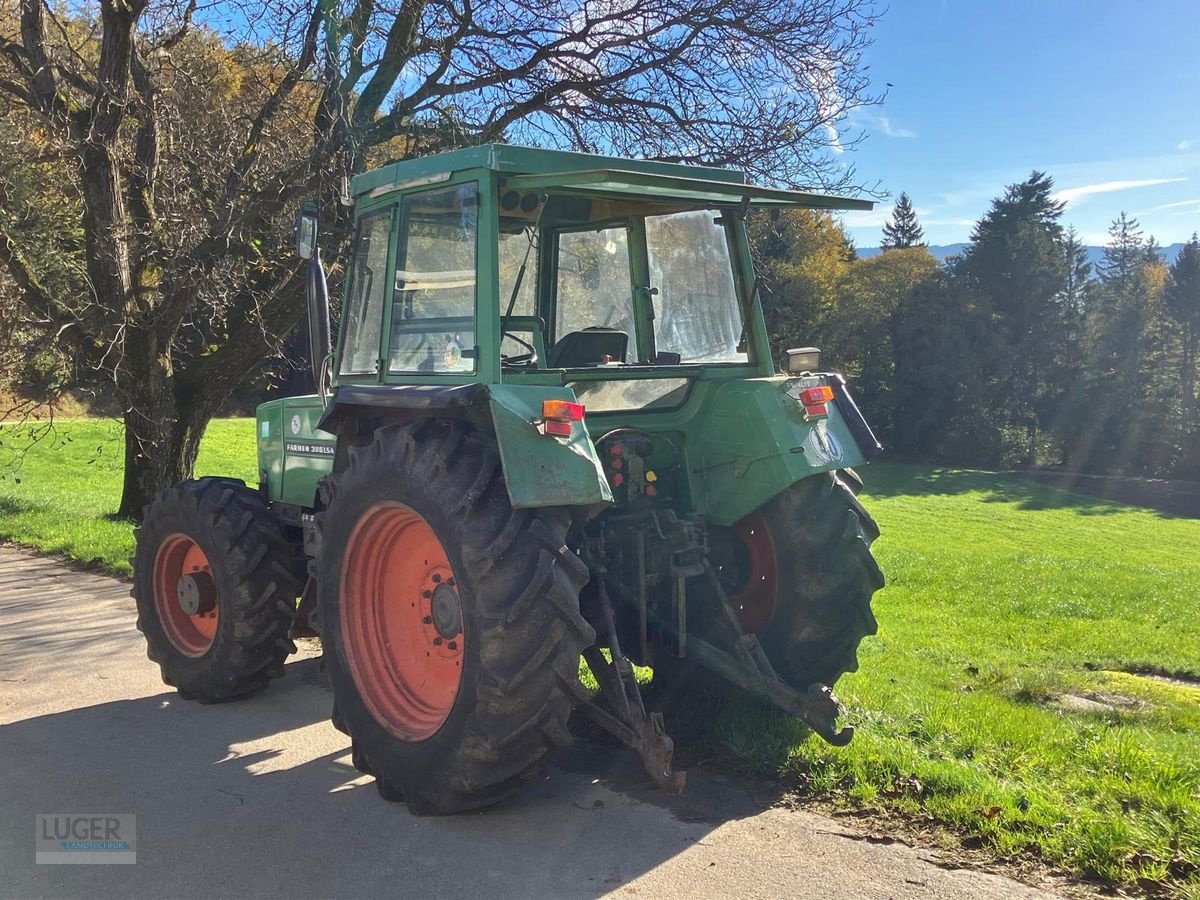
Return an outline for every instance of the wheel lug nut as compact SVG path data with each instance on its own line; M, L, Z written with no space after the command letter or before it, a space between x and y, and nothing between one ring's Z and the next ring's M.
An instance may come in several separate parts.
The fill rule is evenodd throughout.
M422 591L422 598L428 599L432 597L432 592L428 590L424 590L426 591Z
M435 637L433 642L435 646L440 646L443 642L442 638L440 637Z
M454 641L450 641L447 645L449 650L453 651L457 649L457 643Z
M424 616L422 619L423 624L427 625L432 624L432 616Z
M433 583L440 583L442 580L442 576L435 573L432 577Z

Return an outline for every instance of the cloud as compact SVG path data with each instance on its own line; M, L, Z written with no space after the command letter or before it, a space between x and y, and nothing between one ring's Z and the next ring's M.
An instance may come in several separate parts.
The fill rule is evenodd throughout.
M870 132L877 133L890 138L912 139L917 137L917 133L913 130L896 124L890 117L871 113L861 107L857 107L850 111L848 118L850 122L855 128Z
M895 138L916 138L916 132L909 129L894 125L888 117L884 116L873 116L875 123L878 128L885 136Z
M1155 206L1141 212L1134 214L1139 216L1154 212L1191 207L1200 206L1200 198L1193 199L1163 204Z
M885 208L879 208L869 211L847 211L840 214L843 224L849 228L878 228L890 220L894 208L889 206Z
M1093 194L1106 193L1177 182L1186 181L1188 178L1158 178L1154 179L1120 180L1109 181L1069 188L1058 191L1053 195L1053 199L1065 202L1072 203Z
M1195 139L1188 139L1181 141L1176 145L1176 149L1181 152L1185 152L1199 145L1200 145L1200 142Z

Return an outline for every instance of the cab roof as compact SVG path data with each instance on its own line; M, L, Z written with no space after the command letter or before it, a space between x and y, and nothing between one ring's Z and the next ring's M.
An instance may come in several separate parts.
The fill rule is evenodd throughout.
M744 203L755 206L794 207L822 209L871 210L873 201L806 192L750 185L741 171L499 144L487 144L393 163L355 177L351 186L355 196L380 194L423 184L434 184L466 169L484 169L501 173L505 187L595 197L686 201L690 204L729 204Z

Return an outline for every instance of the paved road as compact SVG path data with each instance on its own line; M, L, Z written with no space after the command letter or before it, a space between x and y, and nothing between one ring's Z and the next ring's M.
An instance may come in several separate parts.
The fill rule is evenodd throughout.
M436 819L412 817L403 805L386 804L349 763L347 739L327 724L330 700L311 652L289 663L287 676L262 695L237 704L206 707L183 701L162 686L155 666L147 662L125 583L77 572L23 551L0 547L0 897L443 897L534 898L617 897L1042 898L1053 896L997 876L938 867L917 850L856 840L841 822L808 813L762 808L736 786L712 774L692 772L687 794L675 799L648 789L627 756L594 746L579 747L512 803L483 813ZM35 813L136 813L138 837L136 866L34 865Z

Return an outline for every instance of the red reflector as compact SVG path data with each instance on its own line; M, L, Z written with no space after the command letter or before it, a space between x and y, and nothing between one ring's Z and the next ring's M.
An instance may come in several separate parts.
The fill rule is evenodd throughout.
M822 405L834 399L834 393L832 388L828 386L816 386L803 389L800 393L800 400L805 407Z
M824 404L817 404L815 405L808 405L804 408L808 417L822 417L827 416L827 406Z
M572 424L568 421L561 421L553 419L546 419L543 423L543 433L556 436L570 437L572 433Z
M585 408L583 404L560 400L545 400L543 404L543 418L548 420L553 419L564 421L582 421L585 413Z

